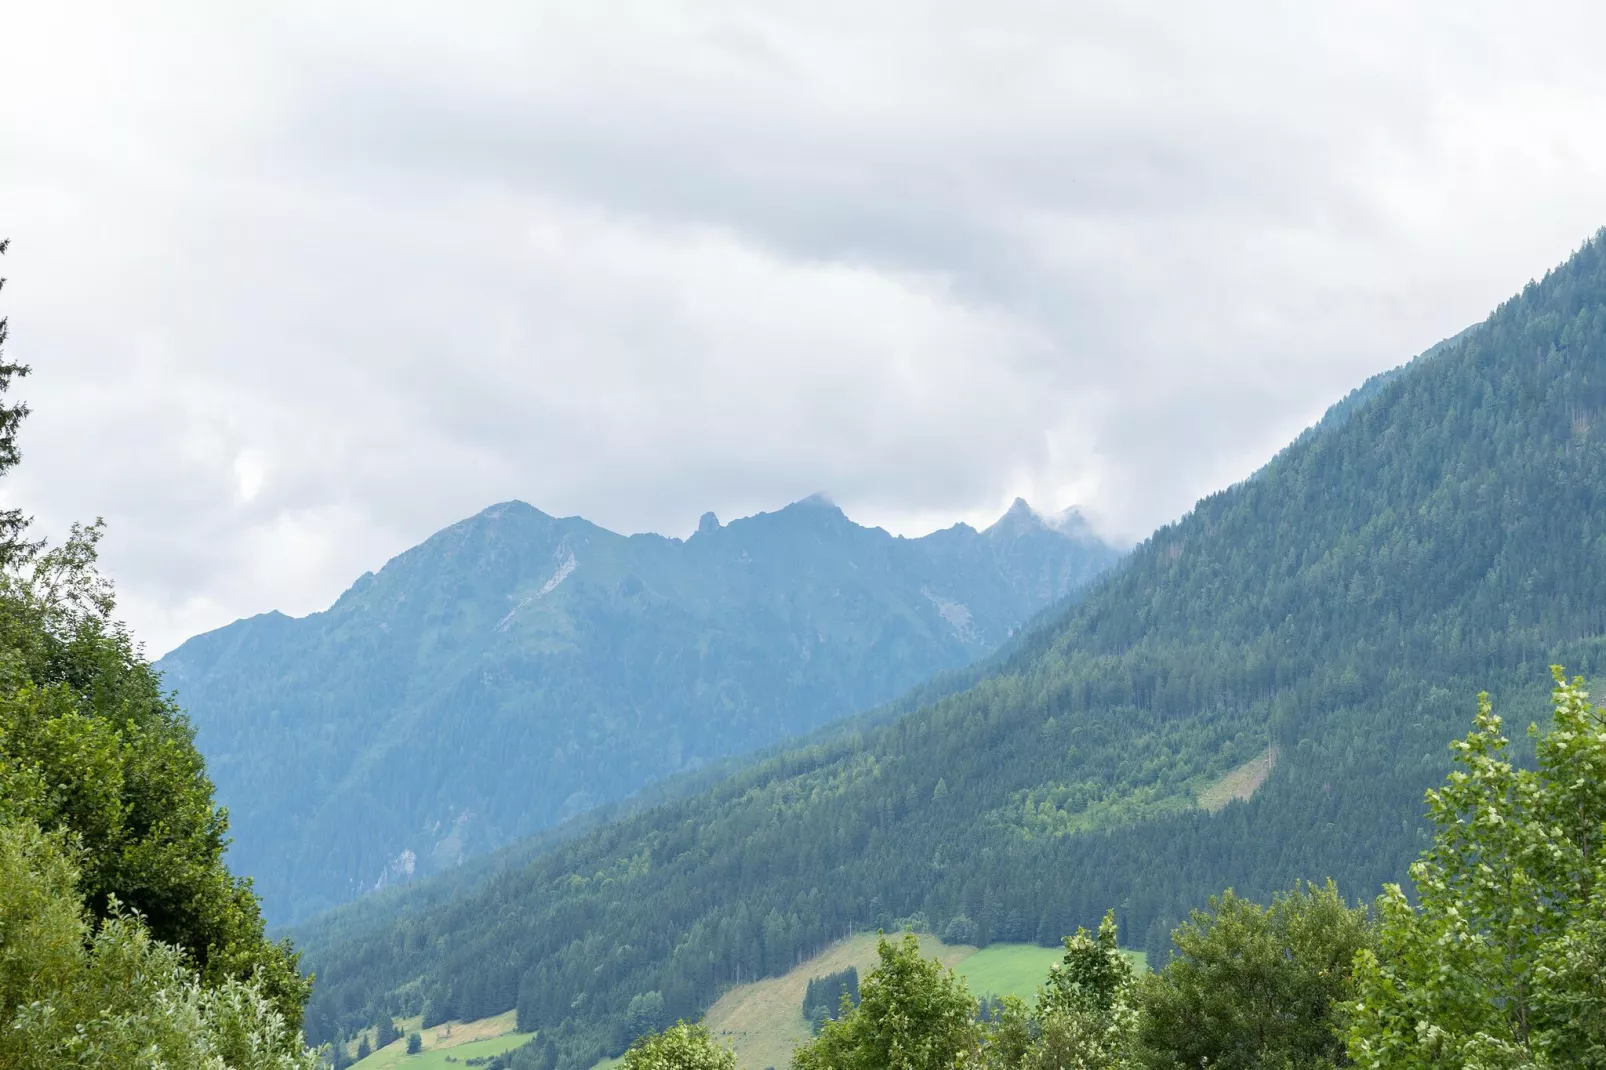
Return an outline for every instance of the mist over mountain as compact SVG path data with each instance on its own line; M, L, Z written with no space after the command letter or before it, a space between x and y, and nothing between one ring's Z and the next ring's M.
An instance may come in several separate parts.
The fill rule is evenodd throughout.
M1606 660L1606 232L1472 329L1360 389L1248 480L1201 500L1183 520L1159 530L1066 612L1026 635L986 679L882 727L784 752L716 786L556 845L443 904L323 922L303 943L320 980L308 1018L315 1037L335 1036L381 1011L470 1018L517 1008L520 1028L540 1031L560 1070L584 1069L631 1039L630 1002L651 993L665 1020L697 1017L729 983L783 971L848 931L915 924L968 941L1053 941L1113 908L1126 941L1162 953L1172 926L1224 887L1261 900L1298 880L1336 878L1346 896L1371 897L1425 846L1423 790L1444 780L1451 740L1463 734L1485 689L1514 731L1546 716L1550 664L1597 676Z
M1044 520L1021 500L984 532L962 524L912 540L858 525L818 496L723 526L709 513L689 539L615 534L579 518L553 518L522 502L504 502L452 526L357 581L329 610L298 619L271 612L193 638L157 663L197 727L197 741L232 819L232 867L254 877L272 918L292 920L375 888L439 869L713 759L753 750L884 701L940 671L962 666L1003 643L1022 622L1102 572L1119 556L1073 513Z

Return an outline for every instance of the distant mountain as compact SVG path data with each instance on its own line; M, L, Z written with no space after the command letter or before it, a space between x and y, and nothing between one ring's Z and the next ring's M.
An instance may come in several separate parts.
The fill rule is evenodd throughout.
M1020 500L985 532L961 524L914 540L859 526L823 497L723 525L709 513L689 539L616 534L578 518L553 518L521 502L503 503L452 526L357 581L329 610L298 619L270 612L191 639L157 664L197 727L197 740L232 820L234 870L251 875L276 921L298 918L376 887L440 868L709 760L749 751L879 703L942 670L961 666L1000 645L1022 622L1109 567L1119 556L1073 514L1044 520Z
M1514 738L1547 713L1550 663L1598 678L1606 668L1606 232L1477 326L1363 389L1251 479L1201 500L1185 518L1158 531L1064 613L1019 639L985 679L877 728L782 752L711 787L527 855L468 894L408 909L325 920L302 944L319 979L309 1010L309 1036L323 1040L372 1020L376 1011L467 1019L517 1008L520 1025L552 1045L556 1070L582 1070L630 1041L636 997L652 993L665 1021L698 1016L729 983L782 973L848 931L916 924L972 942L1032 940L1047 944L1114 909L1125 940L1163 954L1171 926L1223 887L1260 899L1301 879L1336 878L1346 896L1371 897L1425 846L1423 792L1447 774L1450 741L1468 731L1480 689L1490 691Z

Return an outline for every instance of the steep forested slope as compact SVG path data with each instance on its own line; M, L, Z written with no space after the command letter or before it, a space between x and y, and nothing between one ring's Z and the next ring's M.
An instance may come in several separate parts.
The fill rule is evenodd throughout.
M1349 894L1372 894L1421 848L1422 791L1445 775L1449 740L1463 732L1484 687L1515 721L1543 714L1550 662L1598 674L1606 628L1606 237L1599 237L1475 328L1371 387L1245 482L1201 501L1186 518L1157 532L1062 618L1028 638L996 675L885 727L777 757L712 789L593 832L491 879L472 894L370 931L334 929L306 950L319 972L313 1027L327 1034L381 1006L427 1005L430 1015L477 1015L517 1006L523 1027L544 1029L563 1066L576 1066L625 1042L632 997L659 991L665 1016L696 1015L726 982L782 970L835 935L916 915L979 940L1051 939L1115 906L1128 941L1154 948L1186 908L1228 885L1256 897L1299 878L1336 877ZM1208 812L1195 802L1218 777L1256 756L1275 756L1272 773L1254 797Z
M852 524L833 504L813 499L721 526L710 514L690 540L614 534L578 518L554 519L521 502L503 503L451 527L357 582L330 610L299 619L268 613L192 639L157 664L188 710L237 835L231 863L255 878L272 917L289 921L383 883L437 869L714 758L750 751L887 699L936 672L962 665L998 645L1023 621L1110 565L1117 555L1075 519L1047 524L1020 502L986 532L961 525L915 540Z

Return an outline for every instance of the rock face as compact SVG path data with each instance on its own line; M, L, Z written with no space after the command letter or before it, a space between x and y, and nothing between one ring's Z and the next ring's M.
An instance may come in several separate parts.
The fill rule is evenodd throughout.
M376 887L438 869L708 760L759 748L894 697L907 687L994 649L1025 620L1111 566L1119 554L1081 525L1041 519L1021 501L985 532L960 525L915 540L856 525L827 500L817 497L726 525L707 513L690 539L617 535L578 518L553 518L522 502L501 503L452 526L359 580L327 611L296 620L273 612L193 638L158 665L192 717L236 839L230 865L254 877L274 920L295 919Z

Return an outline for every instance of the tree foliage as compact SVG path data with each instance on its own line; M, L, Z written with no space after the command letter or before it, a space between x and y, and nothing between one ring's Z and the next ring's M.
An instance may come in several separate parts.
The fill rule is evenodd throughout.
M1606 840L1606 711L1591 704L1582 678L1569 680L1555 668L1554 715L1548 732L1529 726L1536 745L1536 768L1524 768L1512 760L1509 741L1486 695L1480 698L1474 730L1454 746L1456 769L1427 799L1437 831L1433 845L1410 870L1418 901L1413 905L1398 885L1390 885L1379 902L1381 925L1378 949L1359 956L1357 994L1350 1006L1349 1051L1357 1065L1395 1070L1437 1068L1606 1067Z
M624 1070L736 1070L736 1058L730 1049L715 1042L704 1025L681 1022L660 1032L650 1033L638 1039L625 1053L623 1062Z
M313 1070L316 1054L301 1048L299 1031L256 984L230 979L206 984L182 951L153 939L145 924L114 901L108 917L96 919L84 909L66 835L47 836L29 821L0 822L0 1009L0 1065L12 1070L56 1070L65 1066L110 1070L157 1065L178 1070Z
M861 983L859 1004L854 1008L844 995L840 1018L826 1021L819 1035L794 1053L793 1070L953 1070L979 1049L980 1033L975 1017L976 1006L963 981L935 960L922 957L917 937L907 933L900 939L878 941L879 964Z
M1277 895L1266 908L1228 892L1211 900L1210 909L1197 911L1172 934L1177 953L1163 969L1143 982L1139 1034L1146 1065L1156 1070L1209 1066L1235 1070L1281 1067L1320 1068L1343 1064L1344 1049L1335 1014L1337 1006L1353 992L1352 966L1357 952L1371 944L1370 920L1364 907L1347 907L1331 881L1325 887L1307 886Z
M218 808L188 724L124 627L115 620L111 587L94 569L100 526L79 527L56 549L25 541L25 518L15 511L0 514L0 852L4 894L0 898L0 1047L11 1044L16 1065L290 1067L308 1065L299 1030L308 989L290 945L269 943L250 882L233 877L224 865L228 817ZM17 430L26 406L4 402L4 392L26 368L0 360L0 475L18 462Z
M842 970L820 977L812 978L808 981L802 1006L803 1017L809 1022L813 1032L817 1035L826 1022L858 1004L860 998L858 973L856 967L850 966Z
M1096 936L1083 928L1064 940L1066 952L1061 962L1052 968L1046 986L1040 991L1030 1030L1035 1036L1016 1064L1024 1070L1118 1070L1131 1065L1137 1015L1135 973L1130 961L1118 948L1118 930L1112 911L1102 919ZM994 1045L1002 1053L1007 1044Z
M153 938L183 950L208 983L253 978L297 1028L308 989L288 944L269 944L250 883L230 874L224 863L228 817L212 801L212 787L186 721L165 695L125 629L114 618L110 587L93 571L98 528L77 528L62 546L37 554L0 576L0 819L63 834L80 875L79 888L92 915L110 919L117 909L136 913Z

